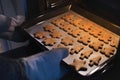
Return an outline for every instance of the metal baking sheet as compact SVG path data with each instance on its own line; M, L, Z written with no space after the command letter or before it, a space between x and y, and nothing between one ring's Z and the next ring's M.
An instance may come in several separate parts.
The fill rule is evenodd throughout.
M77 46L75 45L80 45L84 46L84 49L82 50L77 54L71 55L70 53L69 56L66 58L62 60L68 64L74 63L73 62L73 60L76 59L81 59L79 58L81 53L88 50L88 49L92 49L93 51L93 55L92 53L88 59L84 59L86 62L85 67L86 65L87 69L86 71L78 71L78 73L80 73L82 75L86 76L90 75L96 71L100 68L106 65L107 64L103 63L110 59L116 54L117 48L115 48L115 50L114 55L113 55L109 58L104 55L100 53L100 49L97 51L95 51L87 45L85 45L77 41L77 38L75 38L70 35L65 31L61 29L57 26L52 23L52 21L59 19L60 19L64 16L68 14L72 14L77 16L76 18L78 17L86 22L91 22L91 23L96 25L103 29L104 30L109 32L107 33L113 34L114 36L119 38L119 36L106 29L99 25L98 25L95 23L84 17L79 14L75 13L75 12L70 10L70 11L67 12L53 18L45 21L40 22L27 29L24 30L29 33L33 38L37 40L37 41L48 49L50 50L54 48L58 48L58 45L63 45L63 46L65 45L61 44L61 40L62 38L67 36L71 37L74 41L74 44L72 45L67 46L67 47L69 50L70 51L72 47ZM50 34L52 33L48 31L46 32L44 29L44 28L46 25L50 25L54 26L55 30L57 30L61 32L62 33L62 37L54 39L56 40L56 44L55 44L52 46L46 46L43 42L43 40L46 38L38 39L34 37L34 33L38 31L44 31L48 34L46 36L47 38L51 38ZM102 58L99 63L98 66L95 66L95 65L91 67L87 64L89 64L89 60L94 57L100 55ZM89 40L94 41L95 39L98 40L98 38L93 38L95 37L91 35L92 38ZM109 46L109 44L104 44L104 48L105 47ZM83 31L82 35L84 35L84 33L90 34L88 33L84 31ZM68 24L72 24L70 23L66 21ZM72 25L73 27L75 26L73 25Z

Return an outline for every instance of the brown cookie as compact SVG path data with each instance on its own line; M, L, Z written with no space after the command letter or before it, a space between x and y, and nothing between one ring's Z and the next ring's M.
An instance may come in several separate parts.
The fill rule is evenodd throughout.
M81 45L77 45L79 46L73 46L75 47L71 48L70 54L74 54L74 53L78 54L84 47Z
M93 24L89 22L85 25L84 26L83 30L88 32L92 32L90 31L94 28L94 24Z
M65 21L62 19L55 19L57 20L53 20L52 23L59 27L64 25L63 24Z
M120 41L119 37L113 37L110 43L110 44L112 47L116 47L117 48L119 44L119 39Z
M70 48L66 46L61 44L59 44L58 43L57 48L65 48L69 49Z
M89 57L93 52L94 51L90 49L90 50L85 51L81 53L80 59L84 59L84 58L88 59Z
M97 56L95 57L90 59L89 66L93 66L94 65L98 66L99 63L102 58L101 56Z
M44 28L45 31L53 32L55 29L56 28L52 25L46 25Z
M45 38L43 41L43 43L47 46L53 46L56 42L57 41L53 38Z
M111 34L106 32L102 32L100 36L99 35L99 40L105 42L107 44L111 41L112 37L112 35Z
M84 44L85 45L86 45L90 42L91 36L89 35L82 35L84 36L80 36L77 41Z
M102 44L104 43L98 40L95 40L88 45L95 50L96 51L97 51L102 48L104 44Z
M79 37L80 37L80 36L82 32L80 29L74 29L71 31L71 35L76 38Z
M34 33L34 37L38 39L45 38L46 36L46 32L40 31L38 31Z
M58 38L62 37L62 35L60 31L54 31L49 35L53 38Z
M81 21L83 20L79 18L73 21L73 25L77 26L81 26Z
M67 32L70 31L72 31L73 27L71 24L68 24L64 25L62 29Z
M115 49L116 48L110 46L108 47L104 47L100 52L106 56L107 57L111 57L109 56L114 55Z
M77 71L82 70L87 70L87 67L85 65L86 61L75 59L74 59L72 64L70 65L73 66Z
M76 16L72 14L67 14L62 17L62 18L69 22L73 22L73 18Z
M103 30L99 28L92 28L90 32L89 33L95 37L98 38L96 37L100 36Z
M66 46L73 45L74 43L74 42L73 38L68 37L64 37L63 39L62 37L61 43L65 45Z

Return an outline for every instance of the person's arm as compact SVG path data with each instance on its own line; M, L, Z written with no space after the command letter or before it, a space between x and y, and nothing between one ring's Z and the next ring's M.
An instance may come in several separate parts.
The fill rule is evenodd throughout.
M10 58L6 57L0 56L0 80L28 80L27 75L26 77L25 71L23 66L20 62L19 60L14 60Z
M25 21L25 17L20 15L16 16L16 18L10 17L8 17L4 15L0 15L0 32L9 32L14 31L15 27L19 26L20 25Z
M64 76L68 71L67 69L60 64L63 58L67 57L69 53L67 49L61 48L59 49L54 49L50 51L46 51L32 56L25 58L23 58L23 62L25 66L26 73L29 79L32 80L60 80L60 78Z

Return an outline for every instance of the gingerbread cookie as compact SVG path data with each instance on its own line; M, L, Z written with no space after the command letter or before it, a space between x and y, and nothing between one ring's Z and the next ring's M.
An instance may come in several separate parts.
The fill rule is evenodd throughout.
M101 35L102 31L102 29L98 28L92 28L90 32L89 33L95 37L97 38L97 37Z
M80 59L84 59L84 58L88 59L89 57L93 52L93 50L89 49L91 50L88 50L84 52L81 53Z
M119 44L119 37L113 37L110 43L110 44L112 47L116 47L117 48Z
M77 28L73 29L71 32L71 35L76 38L79 37L80 37L80 35L82 31L79 29L75 29Z
M86 61L75 59L74 59L72 64L69 65L73 66L77 71L83 70L87 70L87 67L85 65Z
M70 54L74 54L74 53L78 54L84 47L81 45L77 45L79 46L73 46L75 47L71 48Z
M62 35L60 31L54 31L49 35L53 38L58 38L62 37Z
M101 35L100 37L99 35L99 40L105 42L107 44L111 41L112 37L112 35L111 34L106 32L102 32Z
M66 22L62 19L57 19L53 21L52 22L52 23L59 27L59 26L63 26L62 22L63 23Z
M65 25L64 25L62 29L65 31L72 31L73 27L71 24L67 24Z
M94 27L95 26L91 23L89 22L85 25L84 26L83 30L87 32L91 32L91 31Z
M46 32L40 31L38 31L34 33L34 37L38 39L45 38L46 36Z
M89 66L93 66L94 65L98 66L99 63L102 58L101 56L97 56L95 57L91 59L90 58Z
M61 43L65 45L66 46L73 45L74 43L74 42L73 38L68 37L64 37L63 39L62 37Z
M84 36L80 36L77 41L84 44L85 45L86 45L90 42L91 36L89 35L82 35Z
M79 18L73 21L73 25L77 26L81 26L81 21L83 20Z
M66 46L61 44L59 44L58 43L57 48L65 48L69 49L70 48Z
M72 22L74 17L76 17L72 14L67 14L62 17L62 18L69 22Z
M111 57L109 56L114 55L115 50L116 49L110 46L108 47L104 47L100 52L106 56L107 57Z
M53 32L55 29L55 27L51 25L46 25L44 28L45 31Z
M92 42L88 45L92 48L96 51L97 51L102 48L104 44L102 44L104 43L98 40L96 40Z
M47 46L53 46L56 42L54 38L45 38L43 41L43 43Z

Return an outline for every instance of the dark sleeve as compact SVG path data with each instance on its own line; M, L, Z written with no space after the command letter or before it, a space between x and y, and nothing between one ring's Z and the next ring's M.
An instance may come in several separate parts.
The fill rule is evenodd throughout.
M28 80L26 76L24 70L24 66L19 62L21 61L11 60L11 59L0 56L0 80Z
M11 18L7 17L3 15L0 15L0 33L3 32L9 31L8 30L11 24Z

